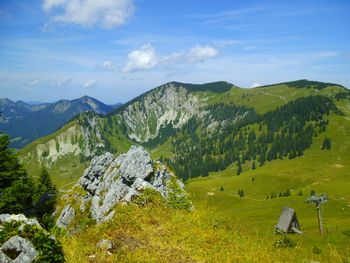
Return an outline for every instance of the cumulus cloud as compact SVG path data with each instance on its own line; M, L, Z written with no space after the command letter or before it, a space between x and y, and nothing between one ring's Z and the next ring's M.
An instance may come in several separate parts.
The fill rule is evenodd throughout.
M106 70L113 71L115 71L117 68L115 64L111 61L104 61L102 64L102 68Z
M128 59L126 64L121 70L121 71L126 73L127 72L138 70L142 70L149 69L153 68L157 66L159 62L155 49L153 48L151 44L148 44L143 46L142 45L141 49L135 50L133 51L128 54Z
M254 88L262 86L261 84L257 83L253 83L251 86L251 88Z
M36 79L34 79L26 83L22 86L22 89L30 91L34 91L35 89L33 88L39 84L39 81Z
M133 0L57 0L44 0L42 6L45 12L50 15L53 22L72 24L74 24L86 27L92 27L97 25L103 28L111 28L123 25L129 17L133 14L134 10Z
M218 52L219 51L215 49L209 45L201 46L197 44L196 46L191 49L188 53L188 59L191 61L195 62L199 61L203 61L209 58L211 58L217 56Z
M94 80L90 80L86 82L83 84L83 88L91 88L96 86L97 84L97 80L93 79Z
M124 73L132 71L150 69L163 65L170 65L178 63L182 63L186 64L197 63L202 62L210 58L217 56L218 50L209 45L201 46L197 44L197 45L187 51L180 51L172 53L168 55L160 56L157 55L156 51L151 44L147 44L137 50L132 51L128 55L128 59L125 66L120 70Z
M68 85L71 80L70 78L63 78L59 79L56 83L56 86L59 87L63 87L67 85Z

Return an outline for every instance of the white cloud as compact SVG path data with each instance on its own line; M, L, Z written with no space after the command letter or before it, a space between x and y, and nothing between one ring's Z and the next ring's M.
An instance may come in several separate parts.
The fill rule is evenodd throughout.
M106 70L113 71L117 70L116 69L116 65L111 61L104 61L102 64L102 68Z
M39 84L39 81L36 79L34 79L26 83L22 86L22 89L29 91L34 91L35 89L33 88Z
M150 43L141 47L141 49L135 50L128 54L128 59L125 66L121 70L123 73L139 70L151 69L163 65L172 65L178 63L186 64L190 64L202 62L210 58L217 56L218 52L219 51L209 45L201 46L197 44L197 45L187 51L180 51L172 53L168 55L160 56L157 55L156 51Z
M71 80L70 78L63 78L59 79L56 83L56 86L59 87L63 87L67 85L68 85Z
M251 86L251 88L254 88L262 86L260 83L253 83Z
M143 46L142 45L141 49L135 50L133 51L128 54L128 60L126 64L121 70L123 72L128 72L132 71L149 69L153 68L157 66L159 62L155 49L153 48L151 44L148 44Z
M96 25L105 28L111 28L123 25L129 17L133 14L134 10L133 0L44 0L42 6L45 12L51 15L52 21L60 23L74 24L86 27L92 27Z
M40 82L36 79L33 80L26 84L29 86L35 86Z
M97 80L93 79L94 80L90 80L86 82L83 84L83 88L91 88L96 86L97 84Z
M193 62L197 62L203 61L209 58L211 58L217 56L218 52L219 51L215 49L209 45L201 46L197 44L196 46L191 49L188 53L188 59Z

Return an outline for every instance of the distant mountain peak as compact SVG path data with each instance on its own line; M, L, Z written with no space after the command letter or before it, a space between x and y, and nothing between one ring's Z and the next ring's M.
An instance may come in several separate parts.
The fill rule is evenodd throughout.
M10 135L13 140L12 147L20 148L40 137L47 135L51 133L82 112L91 111L104 115L115 109L91 97L85 95L80 98L72 100L67 100L63 99L53 103L47 103L36 105L31 105L23 101L18 101L14 102L6 98L0 100L1 110L6 121L2 123L2 130ZM27 127L24 130L23 127Z

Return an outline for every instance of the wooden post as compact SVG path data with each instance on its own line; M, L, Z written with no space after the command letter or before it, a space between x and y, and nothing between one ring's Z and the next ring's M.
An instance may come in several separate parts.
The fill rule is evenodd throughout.
M316 204L318 219L318 221L320 234L323 234L322 217L321 216L321 204L319 203Z
M315 196L310 196L307 200L307 202L312 203L314 203L316 206L318 221L320 234L323 234L322 215L321 217L321 204L327 202L328 200L327 196L324 194L320 196L314 195Z

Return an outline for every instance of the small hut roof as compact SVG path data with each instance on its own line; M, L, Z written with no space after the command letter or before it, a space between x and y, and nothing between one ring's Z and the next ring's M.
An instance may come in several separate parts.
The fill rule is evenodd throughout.
M299 224L294 209L284 206L281 214L279 218L278 224L276 225L276 229L278 230L286 233L291 231L293 227L299 228Z

